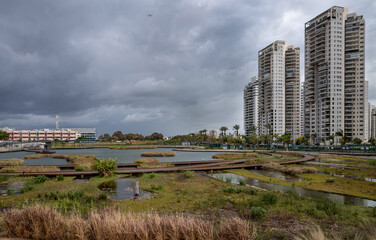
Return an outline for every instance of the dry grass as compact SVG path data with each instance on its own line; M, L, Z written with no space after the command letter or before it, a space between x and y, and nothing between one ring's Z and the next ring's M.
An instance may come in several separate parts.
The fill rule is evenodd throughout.
M175 156L175 152L142 152L141 155L143 157L173 157Z
M33 159L48 158L65 159L69 162L73 163L74 165L78 165L89 164L94 163L96 159L95 155L76 155L56 154L30 154L32 155L27 155L23 157L26 159Z
M30 207L32 208L20 209L14 209L6 210L3 221L4 223L6 233L8 237L17 237L29 239L39 239L43 240L52 239L62 240L67 239L67 234L68 227L64 218L64 217L55 211L48 208L42 207Z
M154 146L125 146L123 147L110 147L110 149L115 150L126 150L141 149L155 149L158 147Z
M3 168L0 171L3 172L51 172L60 171L60 169L58 167L54 166L35 166L29 165L27 166L15 166Z
M213 159L226 159L224 160L231 159L243 159L256 158L259 156L255 153L218 153L212 156Z
M5 166L22 166L24 164L24 160L20 159L13 158L11 159L0 159L0 165Z
M213 222L196 216L170 215L161 215L153 213L147 213L139 214L127 212L123 213L117 210L111 209L104 210L100 212L95 211L88 214L86 219L76 215L69 217L63 216L54 209L36 206L24 209L9 209L4 212L4 227L8 237L18 237L30 239L75 239L86 240L90 239L113 240L127 239L132 240L148 239L159 240L167 239L176 240L182 239L191 240L197 239L201 240L220 239L254 239L256 236L256 228L254 227L251 234L250 223L237 217L223 220L215 231L215 226Z
M158 160L154 158L144 158L142 159L134 159L133 163L146 164L152 164L152 163L154 164L159 163L159 160Z
M138 168L158 168L171 167L174 165L170 163L158 163L156 164L140 164L139 163Z
M268 163L270 164L266 164L262 167L265 169L282 172L286 174L293 175L307 173L316 173L317 171L317 169L313 167L299 167L283 166L277 163Z
M252 232L251 234L251 229L250 222L246 220L243 220L238 217L234 217L234 218L223 220L219 225L219 227L217 231L218 239L221 240L243 240L252 239L256 238L257 235L255 226L252 226Z

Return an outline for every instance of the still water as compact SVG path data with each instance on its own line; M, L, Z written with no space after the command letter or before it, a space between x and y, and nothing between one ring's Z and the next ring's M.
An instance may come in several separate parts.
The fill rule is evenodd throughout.
M339 194L329 193L313 190L306 189L287 186L283 185L272 184L238 175L230 173L219 173L216 174L209 175L219 180L226 181L227 179L231 179L231 183L237 184L241 181L243 181L247 184L257 187L272 191L278 191L283 193L287 193L293 191L298 195L301 196L315 198L326 199L337 202L349 205L368 206L376 207L376 201L347 195L343 195Z
M141 152L171 152L172 149L161 148L155 149L143 149L121 150L112 150L108 148L95 148L93 149L72 149L56 150L56 154L93 154L100 158L117 158L118 163L133 163L133 160L137 158L141 158ZM176 155L173 157L161 157L163 158L155 157L161 162L193 161L206 160L213 160L212 157L217 152L190 152L174 151ZM24 159L25 162L24 165L60 165L69 164L65 159L43 158L41 159ZM29 152L12 152L10 153L0 153L0 159L15 158L22 159L26 155L34 154Z

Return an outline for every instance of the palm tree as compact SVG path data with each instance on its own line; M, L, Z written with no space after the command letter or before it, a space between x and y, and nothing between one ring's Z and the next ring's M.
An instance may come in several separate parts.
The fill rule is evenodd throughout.
M342 129L338 131L335 133L335 137L336 135L340 140L342 138L344 144L345 140L344 142L344 137L343 130ZM341 142L342 144L342 141Z
M257 129L255 125L251 125L249 129L249 135L254 134L256 134L256 131Z
M225 126L222 126L220 129L222 136L226 136L226 131L229 129Z
M237 125L237 124L233 126L233 130L234 129L236 133L236 137L240 136L239 135L239 133L240 125Z
M268 123L264 125L267 130L268 128L268 134L270 134L272 127L273 126L269 123Z

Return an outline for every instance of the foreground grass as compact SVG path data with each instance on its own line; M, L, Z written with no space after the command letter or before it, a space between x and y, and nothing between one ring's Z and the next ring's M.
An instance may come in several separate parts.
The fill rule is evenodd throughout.
M6 196L0 196L0 208L23 208L37 204L51 207L68 217L73 216L78 213L85 220L93 210L100 210L106 208L115 208L122 212L170 214L182 214L186 216L201 216L210 221L215 222L219 219L230 217L238 217L244 220L250 220L257 225L258 239L292 239L293 233L297 231L308 230L313 225L321 226L325 233L336 233L346 239L353 239L357 231L357 227L363 222L376 222L376 212L373 208L356 206L348 206L332 202L300 197L294 194L293 187L290 194L284 194L259 190L246 186L237 186L212 179L198 174L178 173L174 174L146 174L137 178L141 188L155 193L152 199L139 201L123 200L114 200L106 198L97 187L101 183L119 178L121 176L116 176L108 178L94 177L88 182L72 182L72 177L66 177L62 180L52 179L40 184L35 185L33 189L22 194ZM29 180L33 178L18 178L10 178L16 180Z

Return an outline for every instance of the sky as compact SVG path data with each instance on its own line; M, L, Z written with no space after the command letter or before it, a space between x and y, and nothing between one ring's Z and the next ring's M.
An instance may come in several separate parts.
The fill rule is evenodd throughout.
M334 5L346 7L352 12L363 15L366 21L366 78L369 82L369 100L376 104L376 42L371 40L376 39L376 0L343 1L269 0L260 1L252 0L140 0L134 1L112 0L69 0L59 1L41 0L25 1L17 0L0 2L0 126L18 129L55 129L55 116L59 115L61 128L96 127L98 134L111 133L117 130L127 133L140 133L146 135L156 132L171 136L207 129L218 129L225 125L232 131L234 124L239 124L243 133L243 88L257 73L257 52L276 40L284 40L302 49L302 61L304 52L304 23Z

